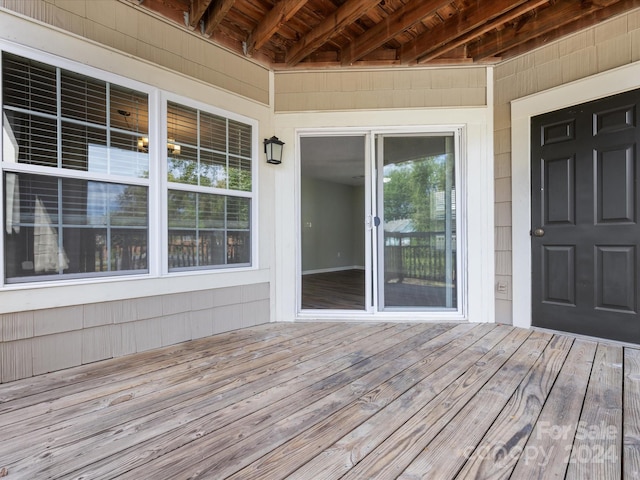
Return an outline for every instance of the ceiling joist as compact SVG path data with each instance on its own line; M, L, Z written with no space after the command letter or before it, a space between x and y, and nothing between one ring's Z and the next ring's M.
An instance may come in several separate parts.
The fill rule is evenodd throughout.
M438 9L450 3L450 1L436 0L415 0L405 5L394 12L370 29L358 37L345 48L342 52L342 65L350 65L417 23L426 17L435 14Z
M317 26L290 48L286 55L286 62L289 66L293 66L301 61L317 48L323 44L332 36L341 31L379 3L379 0L349 0L332 14L326 17L324 21Z
M527 2L523 0L516 2L509 0L493 1L482 11L477 10L456 24L445 23L430 30L428 35L424 34L402 47L400 59L402 64L409 64L416 59L420 63L426 63L445 54L450 51L471 41L475 38L500 27L516 18L526 14L538 7L547 4L548 0L540 0Z
M212 42L253 59L274 70L313 68L402 67L416 65L447 65L496 63L539 47L553 40L607 20L614 16L640 7L640 0L143 0L126 0L135 8L153 12L179 27L203 33L203 41Z
M275 5L265 16L251 33L246 41L245 54L251 56L255 50L259 49L288 21L304 6L307 0L282 0Z

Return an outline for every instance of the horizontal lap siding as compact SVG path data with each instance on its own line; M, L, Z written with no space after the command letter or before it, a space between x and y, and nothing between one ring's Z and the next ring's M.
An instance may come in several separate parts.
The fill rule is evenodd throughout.
M453 107L486 106L486 69L482 67L467 67L463 68L434 68L361 71L352 70L309 72L275 72L275 112L290 112L406 108Z
M177 25L169 23L137 8L132 3L115 0L73 0L63 1L43 0L0 0L0 6L18 13L107 46L184 74L209 84L267 105L269 101L269 73L267 69L231 53L207 41L197 32L191 32Z
M6 382L106 359L143 351L232 330L270 322L269 283L255 284L164 295L0 315L0 381Z
M502 323L512 323L512 305L511 284L512 280L511 211L512 198L511 185L511 126L510 101L635 62L640 61L640 9L638 9L552 43L535 51L504 62L496 66L494 73L495 88L494 117L494 145L496 256L496 284L503 288L496 288L496 320ZM520 193L528 196L528 191Z

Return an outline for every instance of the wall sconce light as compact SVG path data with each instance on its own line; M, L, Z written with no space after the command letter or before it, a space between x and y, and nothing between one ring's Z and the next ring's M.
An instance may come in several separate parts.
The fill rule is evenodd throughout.
M267 163L276 164L280 164L282 159L282 154L284 142L280 141L276 136L273 136L269 139L264 139L264 150L266 155Z
M167 148L168 154L180 155L181 151L181 145L175 144L175 140L171 138L168 139ZM148 153L149 147L149 141L148 137L140 137L137 142L137 147L139 152Z

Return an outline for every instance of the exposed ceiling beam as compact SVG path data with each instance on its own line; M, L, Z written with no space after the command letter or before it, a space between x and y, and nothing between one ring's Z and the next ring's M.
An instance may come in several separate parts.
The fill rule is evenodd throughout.
M245 52L246 56L251 56L255 50L259 49L277 32L280 27L290 19L306 4L307 0L282 0L274 5L274 6L265 16L251 33L246 41Z
M342 50L342 65L350 65L382 45L403 31L418 23L424 18L435 14L437 10L451 3L450 1L436 0L415 0L406 4L383 19L373 27L355 39Z
M211 7L204 25L203 34L208 37L209 37L224 18L225 16L234 4L236 0L217 0L217 2Z
M629 9L632 5L640 5L640 0L626 0L620 1L610 7L602 8L590 2L577 1L573 1L552 3L549 7L542 8L533 16L515 26L513 25L500 31L485 35L469 46L468 55L476 61L481 61L516 47L532 39L543 36L579 19L595 14L599 11L604 13L599 14L600 20L610 16L605 12L619 4L626 4L624 8Z
M196 29L203 17L212 0L191 0L191 4L189 9L188 26L191 30Z
M525 53L564 36L571 34L589 27L629 10L640 6L640 1L636 0L625 0L616 2L607 2L609 6L598 10L592 13L571 21L548 32L543 35L528 40L508 50L507 54L503 56L503 60L520 54ZM596 2L600 4L605 2Z
M334 12L326 17L321 23L309 32L286 53L286 63L291 66L295 65L324 43L332 36L340 32L350 24L354 22L359 18L366 14L368 10L376 6L381 0L349 0Z
M531 11L540 6L546 4L549 0L522 0L515 2L511 0L492 1L483 1L469 14L461 21L455 21L447 22L436 27L412 41L404 45L401 49L400 59L402 64L408 64L417 59L417 63L427 63L495 28Z

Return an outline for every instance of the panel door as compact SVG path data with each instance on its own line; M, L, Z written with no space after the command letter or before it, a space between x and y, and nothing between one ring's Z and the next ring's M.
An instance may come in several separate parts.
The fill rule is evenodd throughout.
M640 228L638 224L638 142L640 135L638 116L640 89L532 118L532 325L541 327L624 341L640 343L640 319L638 313L639 284L638 279Z

